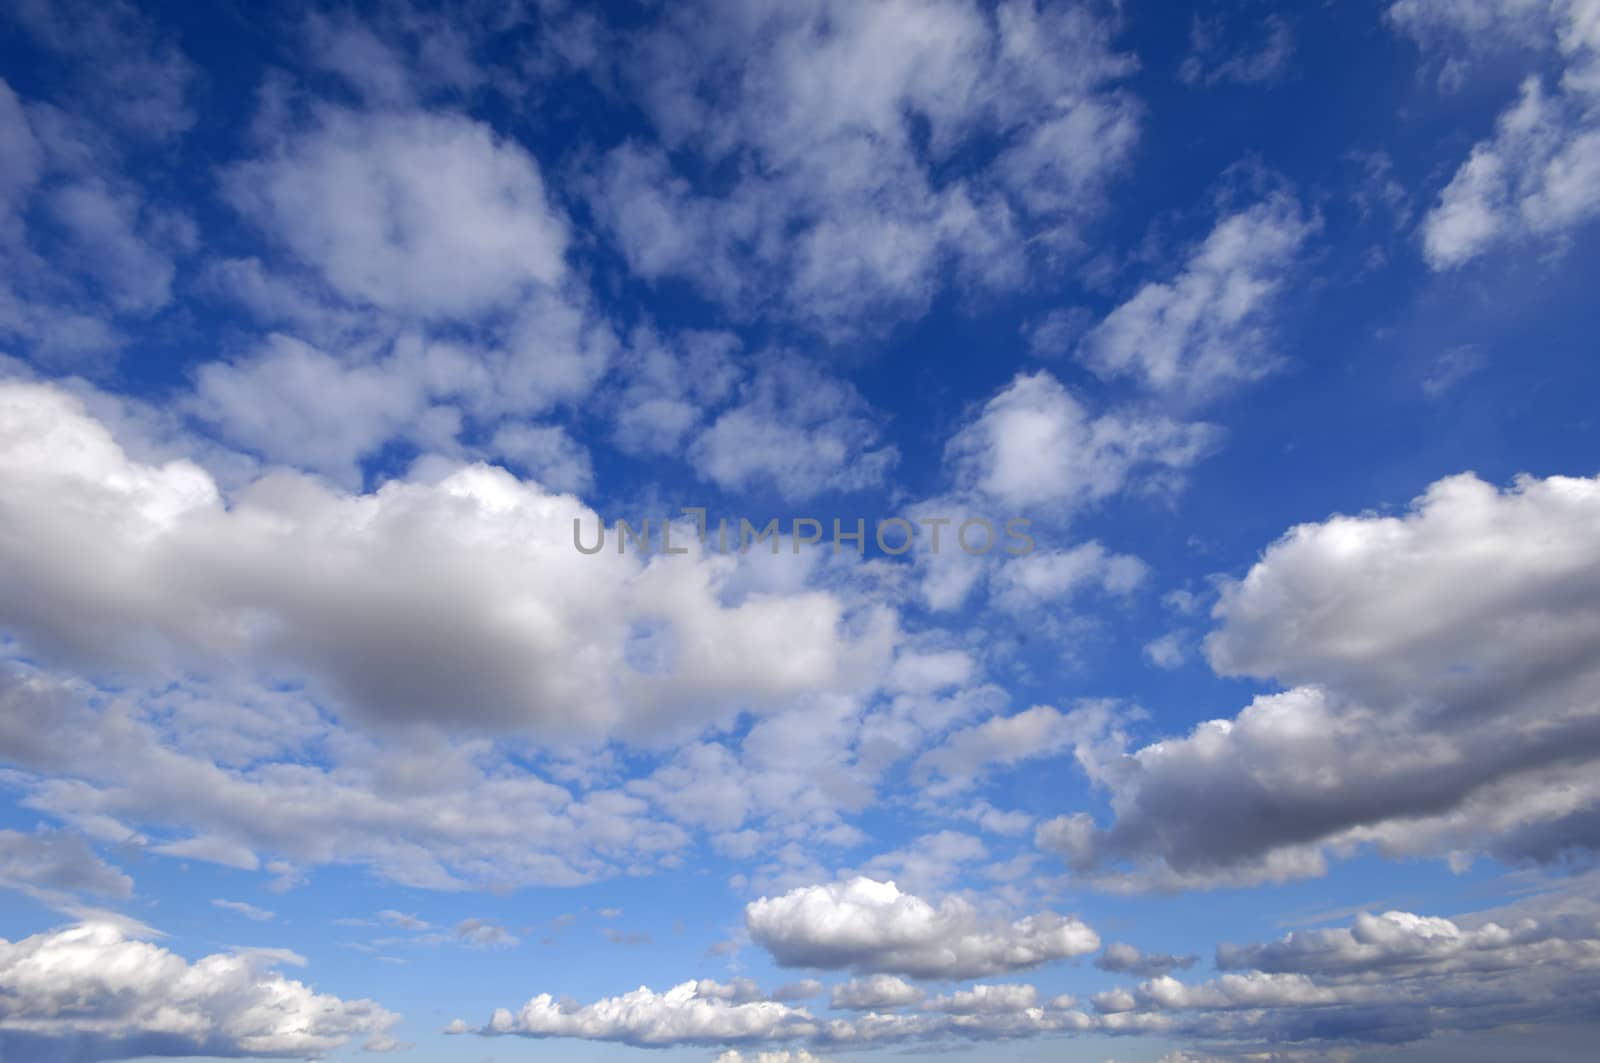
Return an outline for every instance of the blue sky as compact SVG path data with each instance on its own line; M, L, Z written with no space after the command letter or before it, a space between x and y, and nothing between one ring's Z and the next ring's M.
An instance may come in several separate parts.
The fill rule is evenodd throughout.
M0 16L0 1059L353 1058L797 1063L898 1057L1143 1063L1587 1060L1600 981L1600 617L1594 281L1600 262L1600 6L1590 0L1422 0L1314 5L956 0L304 6L20 2ZM777 539L721 550L717 523L778 524ZM619 549L615 522L650 523L653 550Z

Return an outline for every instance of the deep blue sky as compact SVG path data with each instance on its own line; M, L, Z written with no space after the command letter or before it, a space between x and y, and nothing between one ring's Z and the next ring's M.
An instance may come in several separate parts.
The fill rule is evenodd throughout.
M1600 10L1592 0L1429 0L1311 5L918 0L584 5L555 0L505 6L16 3L0 21L0 1001L0 1058L99 1059L183 1055L626 1060L642 1056L791 1063L881 1051L1024 1060L1501 1059L1509 1048L1564 1061L1593 1033L1594 953L1600 623L1594 275L1600 270ZM757 523L952 519L937 553L924 523L906 555L791 546L770 554L580 555L570 527L661 519L687 505ZM949 538L964 518L1030 521L1031 554L967 556Z

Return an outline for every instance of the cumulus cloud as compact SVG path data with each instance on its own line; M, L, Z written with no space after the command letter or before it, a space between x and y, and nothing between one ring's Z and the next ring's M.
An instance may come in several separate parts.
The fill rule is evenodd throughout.
M1094 996L1102 1030L1130 1034L1155 1032L1205 1048L1240 1042L1294 1043L1311 1053L1345 1051L1362 1042L1392 1046L1461 1031L1478 1036L1508 1024L1520 1024L1523 1043L1541 1042L1551 1026L1578 1019L1600 981L1600 928L1591 914L1536 912L1537 904L1514 909L1510 926L1476 914L1456 920L1397 912L1360 916L1350 928L1293 932L1275 943L1218 949L1218 964L1229 972L1202 983L1187 983L1165 976L1148 979L1133 990L1116 990Z
M721 1053L714 1059L713 1063L828 1063L821 1057L815 1056L807 1050L803 1049L784 1049L761 1051L747 1054L734 1049Z
M1152 391L1192 398L1204 398L1267 375L1283 361L1274 344L1274 312L1285 281L1299 260L1305 243L1321 224L1315 216L1307 216L1294 196L1280 191L1247 208L1222 217L1172 280L1146 283L1085 336L1077 354L1090 369L1105 378L1130 377Z
M1100 943L1094 931L1079 921L1047 911L1010 922L985 917L967 901L952 896L936 905L915 895L902 893L894 884L858 877L845 882L799 888L777 897L763 897L745 907L745 923L753 941L768 951L781 966L904 975L913 978L954 979L981 977L1031 968L1094 950Z
M830 1006L836 1009L871 1011L885 1010L920 1004L926 997L925 991L894 975L878 974L862 979L855 979L833 986L830 995Z
M274 970L278 965L304 963L292 953L269 950L210 955L192 963L163 948L127 937L112 925L88 923L0 943L0 1048L9 1058L94 1060L177 1055L320 1057L362 1036L370 1049L395 1046L389 1033L400 1017L367 1000L348 1001L319 992Z
M1550 3L1524 3L1513 0L1452 4L1416 0L1400 0L1389 8L1390 23L1428 48L1451 55L1452 70L1478 60L1474 53L1514 41L1540 57L1554 54L1563 69L1555 85L1533 73L1522 82L1517 99L1500 114L1493 135L1476 143L1422 222L1423 255L1434 270L1455 269L1501 245L1523 243L1560 244L1600 213L1600 128L1595 121L1600 93L1600 25L1588 0L1556 0Z
M847 382L827 376L807 362L780 358L763 366L741 391L738 402L724 411L693 441L688 457L701 475L729 492L768 486L789 502L805 501L824 491L854 491L881 485L899 458L897 449L881 440L878 416Z
M1106 183L1121 168L1137 138L1139 107L1117 85L1134 63L1111 49L1112 23L1082 7L1039 9L1031 2L1009 2L991 12L968 0L907 0L875 8L840 2L734 4L717 1L680 7L633 43L623 76L641 88L659 143L626 142L611 151L596 169L591 196L597 213L637 275L650 279L682 277L734 312L775 311L833 333L860 331L926 307L950 271L984 289L1020 276L1029 235L1070 247L1076 228L1099 209ZM996 143L992 162L969 176L948 178L938 165L980 139ZM739 178L726 188L701 187L693 178L736 159Z
M1219 430L1211 425L1181 423L1161 416L1113 412L1094 417L1054 376L1044 371L1020 375L985 404L978 417L954 436L945 451L957 483L1015 508L1054 506L1068 512L1093 504L1120 491L1138 478L1172 478L1207 454L1219 441Z
M1198 958L1192 955L1178 956L1161 953L1143 953L1132 945L1121 942L1113 942L1095 959L1094 966L1100 970L1113 973L1128 973L1146 977L1165 975L1176 969L1187 969L1193 966Z
M540 993L515 1013L497 1008L487 1025L474 1029L457 1019L446 1032L535 1037L570 1037L651 1047L687 1044L714 1045L785 1040L806 1036L816 1031L816 1024L807 1011L769 1000L730 1000L715 982L685 982L659 994L643 986L632 992L582 1005Z
M988 984L979 985L935 998L930 1004L930 1009L954 1015L999 1014L1022 1012L1039 1007L1039 996L1035 986L1024 984Z
M361 113L325 107L308 128L281 131L265 156L238 163L225 173L224 189L235 206L322 276L344 298L395 312L432 317L471 316L516 300L532 286L556 284L564 275L568 225L548 204L538 164L520 145L500 139L488 126L460 115L415 111Z
M1369 844L1390 855L1450 855L1458 862L1484 851L1509 860L1548 861L1595 852L1600 688L1599 556L1592 531L1600 517L1600 479L1523 478L1504 490L1465 474L1438 481L1403 514L1344 516L1295 528L1271 547L1243 579L1226 587L1214 612L1220 623L1205 645L1218 673L1276 678L1291 689L1259 697L1235 718L1201 723L1190 735L1129 751L1117 725L1076 747L1080 760L1110 793L1115 820L1103 829L1081 812L1041 826L1038 841L1105 885L1180 887L1322 874L1327 852ZM1125 860L1144 869L1129 879L1109 869Z
M1148 573L1148 566L1136 556L1112 552L1095 540L1067 549L1036 549L1025 555L1004 562L990 578L990 599L999 607L1013 611L1023 611L1037 607L1058 608L1076 594L1093 589L1114 595L1126 595L1140 586Z
M937 747L921 755L915 766L913 777L931 798L942 798L975 787L992 765L1011 766L1028 759L1055 756L1069 749L1102 726L1107 706L1090 704L1066 713L1044 704L1007 716L994 716L978 724L955 731Z
M542 730L567 736L669 730L703 713L829 688L843 678L848 651L840 640L843 603L828 592L757 596L729 605L719 592L735 566L730 558L666 558L646 566L637 555L578 556L571 538L574 520L593 530L599 518L571 496L552 495L486 465L454 468L435 478L391 482L370 495L348 495L292 473L268 475L226 500L210 475L184 460L158 466L133 461L77 401L49 387L9 383L0 388L0 485L15 517L0 547L1 618L33 647L108 675L198 666L223 673L247 661L265 674L301 674L335 697L342 713L393 722L446 721L456 726ZM647 630L652 653L640 654Z

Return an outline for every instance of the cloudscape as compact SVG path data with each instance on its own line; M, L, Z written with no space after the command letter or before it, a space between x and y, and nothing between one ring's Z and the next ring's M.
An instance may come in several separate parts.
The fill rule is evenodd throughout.
M1600 85L1600 0L674 0L210 4L11 0L0 17L0 1063L250 1059L670 1063L1587 1063L1600 1032Z

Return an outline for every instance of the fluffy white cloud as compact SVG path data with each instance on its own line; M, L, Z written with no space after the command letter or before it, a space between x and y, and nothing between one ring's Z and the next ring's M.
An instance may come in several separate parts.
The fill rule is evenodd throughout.
M133 462L75 400L47 387L9 383L0 389L0 489L14 517L0 543L1 616L26 642L63 660L87 663L97 671L151 674L182 664L226 672L245 663L264 672L306 676L338 699L340 710L371 719L536 730L552 734L658 733L743 706L829 688L842 680L850 653L842 640L843 603L829 593L809 592L725 602L721 588L736 566L732 558L658 557L653 564L609 550L585 558L573 547L573 521L582 521L592 539L598 517L570 496L551 495L484 465L453 469L438 478L391 482L370 495L346 495L294 474L271 474L226 500L208 474L186 461L157 466Z
M1525 478L1503 491L1468 474L1439 480L1404 515L1341 517L1297 527L1271 547L1243 580L1225 588L1214 613L1222 624L1206 641L1211 664L1222 674L1273 677L1294 687L1258 698L1234 719L1203 722L1190 735L1129 752L1118 729L1077 744L1079 759L1109 792L1116 819L1102 830L1084 813L1059 818L1040 829L1039 841L1109 887L1184 886L1321 874L1327 850L1371 844L1392 855L1491 853L1510 860L1547 860L1594 852L1600 841L1595 765L1600 761L1600 546L1592 532L1600 518L1600 479ZM1109 869L1125 860L1144 870L1129 878Z
M1107 181L1126 160L1137 135L1138 106L1115 86L1134 63L1110 49L1111 23L1083 8L1049 8L1015 0L990 11L968 0L904 0L869 6L838 2L736 4L715 0L680 7L635 43L624 76L648 89L641 95L660 136L661 146L627 143L613 150L598 168L592 193L597 214L621 246L634 273L649 278L682 276L737 312L774 308L834 333L876 329L900 312L919 312L940 288L948 268L980 288L1015 279L1025 265L1027 236L1070 246L1078 224L1097 210ZM993 163L963 178L948 178L937 165L979 139L997 144ZM695 174L738 159L740 178L727 188L701 189L673 168L672 152L689 157Z
M927 997L924 990L893 975L878 974L862 979L855 979L833 986L830 995L830 1006L836 1009L872 1011L884 1010L920 1004Z
M1359 913L1349 928L1295 931L1274 942L1247 946L1220 945L1217 954L1218 967L1227 970L1254 969L1278 974L1337 975L1394 973L1398 977L1419 972L1512 971L1542 964L1575 964L1600 968L1600 923L1574 916L1542 919L1526 916L1511 921L1510 927L1491 920L1463 926L1447 918L1422 916L1402 911L1391 911L1378 915Z
M915 895L902 893L894 884L860 877L844 882L799 888L777 897L763 897L745 907L745 923L753 941L770 952L780 966L851 970L860 973L890 973L916 978L961 979L1027 969L1094 950L1100 943L1094 931L1077 920L1046 911L1011 922L986 918L967 901L953 896L935 905Z
M1305 243L1321 224L1315 217L1308 217L1294 197L1281 191L1252 206L1222 217L1172 281L1146 283L1083 338L1078 356L1101 377L1132 377L1151 390L1200 399L1268 374L1282 361L1273 344L1273 310Z
M1123 489L1137 476L1171 478L1209 452L1219 441L1219 430L1210 425L1181 423L1160 416L1113 412L1094 417L1055 377L1044 371L1019 375L985 405L977 419L952 438L945 453L957 482L1014 508L1055 507L1068 511L1095 503Z
M548 205L538 165L522 147L497 137L488 126L458 115L417 111L360 113L324 107L309 128L280 131L265 156L237 164L226 172L223 185L232 202L271 236L320 273L343 297L393 312L434 317L471 316L513 302L534 285L551 285L563 278L567 223Z
M715 983L685 982L659 994L643 986L628 993L582 1005L543 994L533 997L516 1013L497 1008L487 1025L474 1029L457 1019L446 1032L535 1037L568 1037L654 1047L685 1044L717 1045L794 1039L815 1033L816 1024L807 1011L769 1000L731 1002Z
M978 724L953 732L941 745L923 754L915 764L913 777L931 798L940 799L976 786L990 765L1013 765L1025 759L1056 756L1084 740L1086 735L1102 728L1108 706L1091 704L1064 714L1051 706L1039 705L1009 716L994 716Z
M746 1053L742 1053L736 1049L731 1049L716 1056L713 1063L828 1063L823 1058L814 1055L805 1049L783 1049Z
M1064 550L1056 549L1034 550L1025 555L1005 561L990 578L991 599L1000 607L1015 611L1043 606L1056 608L1079 592L1093 588L1109 594L1124 595L1133 591L1143 582L1150 569L1138 557L1111 552L1095 540Z
M1518 99L1501 113L1492 136L1477 142L1423 221L1421 229L1424 256L1436 271L1458 267L1499 245L1527 241L1553 242L1565 239L1600 214L1600 129L1595 120L1600 93L1600 23L1591 0L1477 0L1471 3L1440 3L1429 0L1399 0L1388 11L1392 24L1428 47L1471 54L1514 41L1538 56L1555 52L1564 68L1559 83L1550 87L1540 75L1531 75L1522 83ZM1454 58L1455 69L1471 59Z
M320 1057L361 1036L371 1048L392 1047L389 1033L400 1017L367 1000L348 1001L311 990L306 984L285 977L272 968L304 962L292 953L268 950L209 955L191 964L167 949L126 937L117 927L103 924L83 924L10 942L0 939L0 1049L8 1058L89 1060L182 1055Z
M1038 993L1034 986L1023 984L997 984L993 985L979 985L935 998L930 1004L931 1009L955 1015L998 1014L1021 1012L1039 1007Z
M730 492L769 485L788 501L800 503L824 491L852 491L878 486L900 458L896 449L882 442L876 415L849 383L829 377L804 361L782 359L765 365L742 390L738 402L720 414L694 442L688 454L700 475Z

